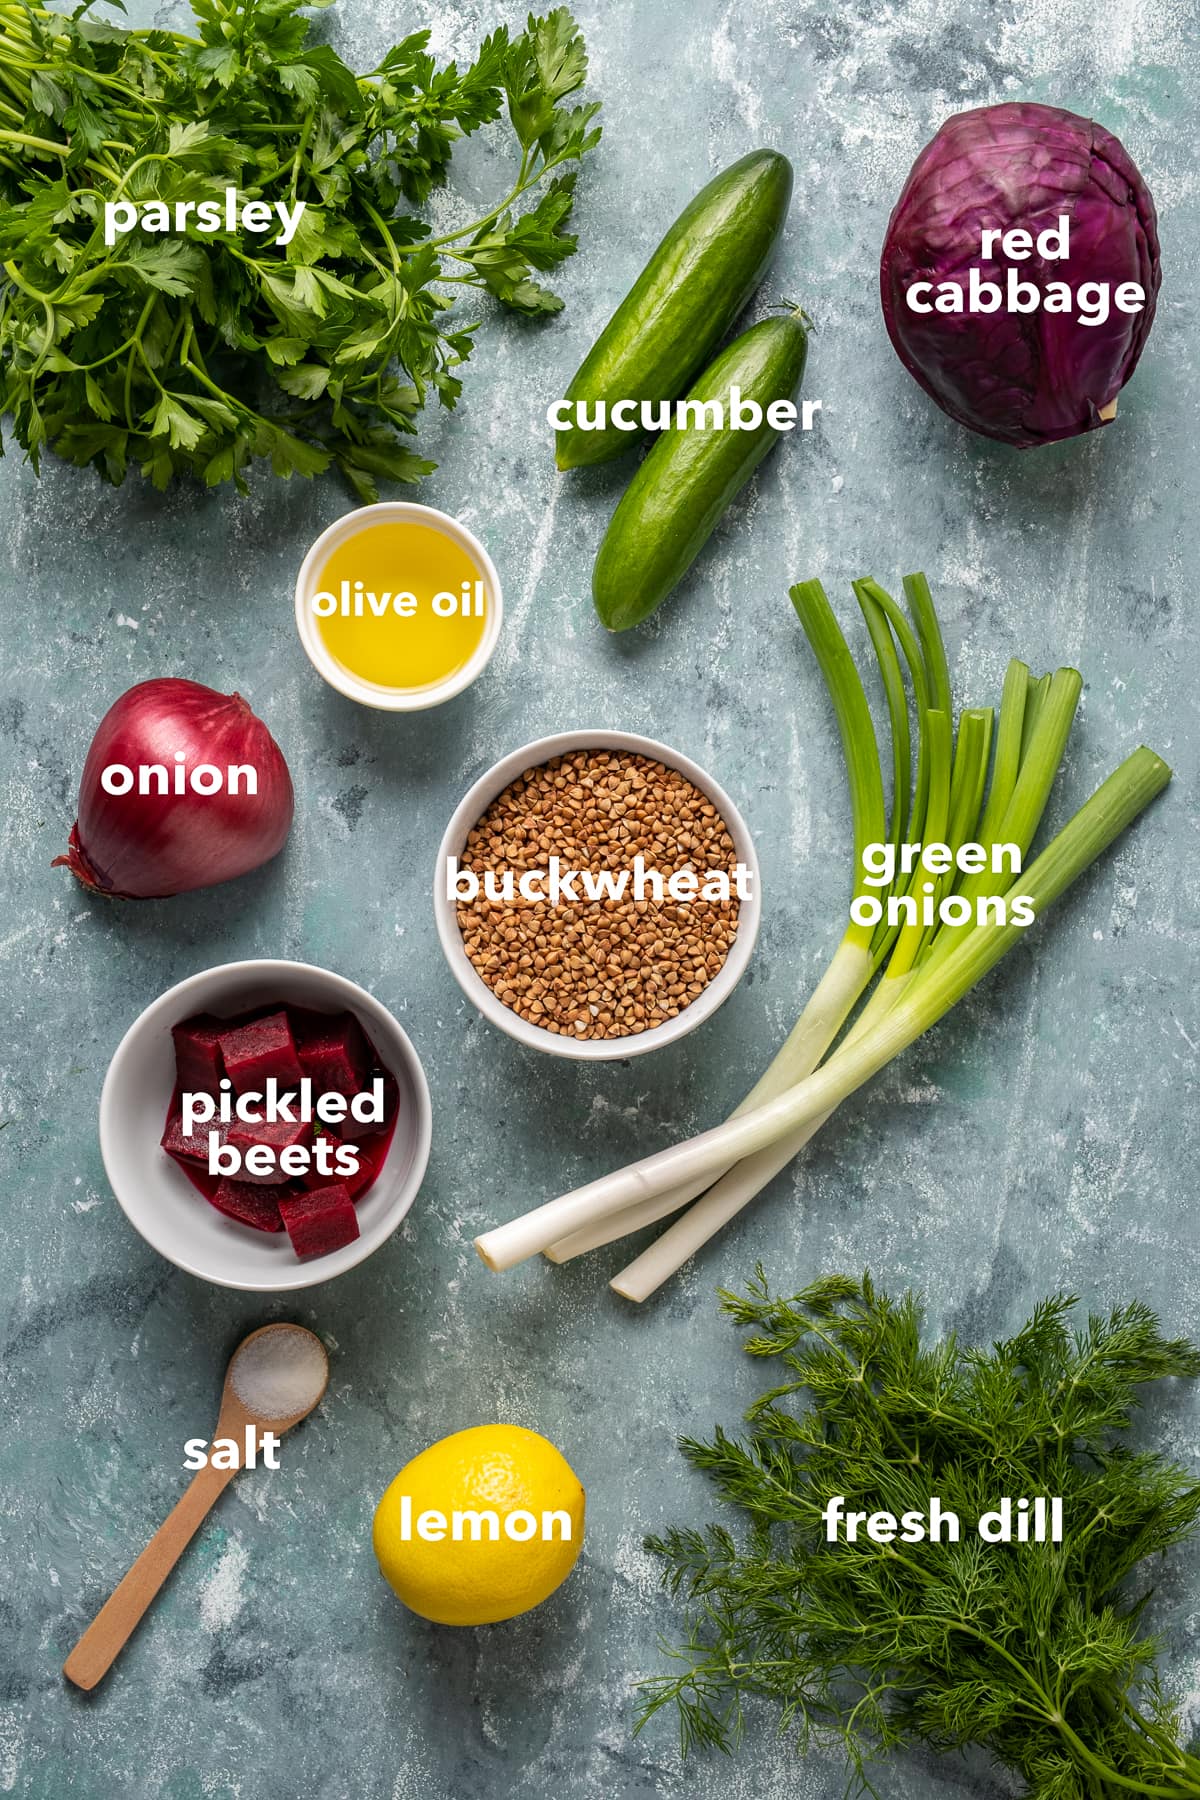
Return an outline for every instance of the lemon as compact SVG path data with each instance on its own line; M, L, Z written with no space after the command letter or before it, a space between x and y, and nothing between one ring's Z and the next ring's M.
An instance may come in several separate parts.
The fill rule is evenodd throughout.
M557 1449L538 1433L518 1426L495 1423L460 1431L441 1439L412 1459L389 1486L375 1512L372 1543L382 1574L405 1605L424 1618L442 1624L475 1626L507 1620L538 1605L556 1590L570 1572L582 1547L585 1495L577 1476Z

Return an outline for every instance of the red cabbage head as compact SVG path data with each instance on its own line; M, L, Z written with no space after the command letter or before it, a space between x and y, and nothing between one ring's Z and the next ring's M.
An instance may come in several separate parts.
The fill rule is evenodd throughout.
M1139 171L1117 138L1095 122L1049 105L1016 101L964 112L949 118L915 161L888 224L879 271L886 327L899 357L924 390L955 420L996 440L1024 448L1074 436L1111 421L1118 393L1134 372L1151 327L1161 278L1155 206ZM967 311L965 305L973 267L981 279L1007 291L1009 272L1038 290L1044 301L1028 312ZM1068 313L1046 310L1046 289L1053 283L1108 283L1108 318L1086 325L1074 305ZM912 283L934 284L923 300L953 283L963 294L964 311L914 311L907 296ZM1021 228L1035 240L1032 255L1014 260L995 239L988 257L981 253L982 232ZM1036 250L1038 235L1055 230L1064 215L1069 221L1069 257L1055 260L1056 239L1045 237L1046 256ZM1138 311L1120 311L1114 301L1119 286L1138 283L1146 299Z

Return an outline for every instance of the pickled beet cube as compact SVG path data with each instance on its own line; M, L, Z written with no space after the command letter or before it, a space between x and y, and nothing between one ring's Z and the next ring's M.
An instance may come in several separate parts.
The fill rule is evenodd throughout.
M335 1171L333 1160L342 1141L338 1135L327 1126L322 1126L320 1132L313 1137L313 1159L308 1172L299 1179L306 1189L317 1189L328 1186L339 1181L346 1181L348 1186L352 1178L344 1177ZM316 1163L317 1147L323 1140L329 1147L330 1168L324 1172L319 1170Z
M383 1120L360 1121L348 1112L346 1117L338 1122L337 1130L342 1140L355 1141L387 1131L395 1120L399 1106L399 1087L391 1073L383 1073L384 1115ZM370 1091L372 1076L360 1091Z
M299 1058L304 1074L312 1078L314 1093L337 1092L349 1098L358 1093L367 1085L374 1058L370 1045L357 1019L348 1012L335 1015L297 1013L292 1016Z
M277 1119L257 1122L235 1121L228 1127L228 1141L242 1149L259 1144L277 1151L295 1145L308 1146L312 1140L313 1128L311 1121Z
M357 1174L345 1178L348 1189L356 1201L371 1187L377 1177L390 1140L385 1134L372 1139L356 1145L359 1156L359 1168Z
M268 1187L223 1177L209 1198L212 1205L227 1216L256 1229L268 1232L279 1232L285 1228L281 1213L281 1203L290 1191L287 1187L276 1185Z
M330 1253L359 1238L359 1227L352 1199L345 1183L339 1182L325 1187L287 1195L279 1200L278 1208L297 1256L303 1260Z
M274 1076L283 1091L295 1089L303 1076L287 1013L281 1009L265 1017L224 1033L218 1039L226 1073L239 1095L249 1091L261 1091L266 1080Z
M178 1162L207 1165L209 1150L209 1134L216 1130L220 1144L224 1144L226 1128L219 1121L203 1124L193 1134L185 1134L183 1126L182 1110L173 1102L160 1143L164 1151Z
M357 1200L376 1179L383 1151L386 1147L385 1140L377 1135L374 1139L352 1145L358 1156L359 1167L354 1174L328 1173L322 1174L313 1166L306 1175L300 1178L305 1189L317 1189L338 1182L344 1183L352 1199ZM343 1141L326 1127L322 1135L331 1147L331 1158Z
M306 1151L313 1140L313 1127L304 1120L269 1120L257 1125L250 1125L239 1119L228 1130L228 1143L241 1152L243 1164L238 1180L259 1183L274 1181L291 1181L291 1176L283 1173L279 1164L279 1152L290 1149L292 1145L298 1145ZM252 1150L257 1144L271 1151L275 1160L267 1175L255 1175L245 1165L246 1150Z
M216 1095L224 1072L219 1044L220 1037L229 1031L229 1023L203 1012L172 1028L177 1072L177 1085L181 1091L204 1092Z

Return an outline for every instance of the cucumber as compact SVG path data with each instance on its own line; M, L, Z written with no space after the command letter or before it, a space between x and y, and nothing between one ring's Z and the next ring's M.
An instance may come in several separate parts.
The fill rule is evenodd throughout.
M785 156L762 148L740 159L711 180L680 213L566 389L565 402L605 403L606 409L618 401L674 401L706 362L755 289L770 262L787 213L792 189L792 168ZM560 470L591 465L616 457L636 442L641 431L606 424L604 430L582 430L573 425L556 431L556 462Z
M724 428L719 430L675 426L662 433L636 472L611 519L593 568L593 600L605 627L616 632L638 624L656 610L686 573L728 506L781 435L765 418L769 402L791 398L801 381L807 355L807 332L799 310L758 323L738 338L705 371L687 395L687 401L722 403ZM755 430L729 430L728 393L736 384L744 402L754 400L763 410L763 421Z

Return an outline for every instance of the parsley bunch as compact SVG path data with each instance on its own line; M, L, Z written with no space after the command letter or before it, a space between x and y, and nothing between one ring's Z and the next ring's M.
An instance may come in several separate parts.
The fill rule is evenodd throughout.
M429 395L453 407L476 325L447 322L456 287L482 289L524 315L554 312L562 302L536 278L575 250L569 223L577 161L598 142L597 104L564 105L586 79L586 47L566 8L534 19L516 39L502 26L485 39L470 67L436 66L423 31L404 38L368 73L357 77L328 44L310 42L303 0L192 0L198 35L118 29L89 17L90 0L69 18L26 0L3 0L0 11L0 407L36 468L42 446L119 484L133 463L160 489L179 473L245 489L244 470L254 458L268 458L276 474L313 476L336 462L363 500L375 499L377 478L414 482L433 468L405 444ZM220 201L231 184L243 201L306 202L299 228L286 246L264 236L147 235L137 228L104 245L104 203ZM505 110L521 156L510 191L479 220L438 236L415 211L444 180L455 141L499 117Z
M1142 1565L1194 1533L1200 1513L1200 1485L1159 1455L1120 1443L1143 1386L1162 1377L1200 1374L1200 1351L1185 1341L1166 1341L1148 1308L1136 1302L1071 1332L1072 1296L1046 1300L1017 1335L986 1350L965 1349L952 1337L924 1346L919 1304L910 1293L895 1304L870 1281L830 1275L791 1299L772 1298L760 1268L746 1298L723 1292L724 1311L756 1331L747 1353L780 1362L784 1378L751 1408L748 1440L684 1441L684 1451L744 1517L745 1533L675 1529L647 1544L668 1562L664 1581L693 1602L682 1673L650 1679L640 1724L665 1704L677 1705L685 1750L697 1743L728 1749L741 1732L741 1697L758 1693L779 1704L783 1727L846 1747L852 1792L874 1793L866 1768L879 1755L918 1741L944 1752L976 1742L1022 1778L1035 1800L1116 1800L1116 1796L1200 1797L1200 1759L1179 1747L1179 1723L1163 1694L1140 1615L1149 1591ZM844 1494L848 1511L927 1512L932 1494L961 1517L961 1543L827 1542L821 1514L831 1497ZM974 1530L980 1516L1002 1497L1063 1496L1063 1545L984 1544Z

